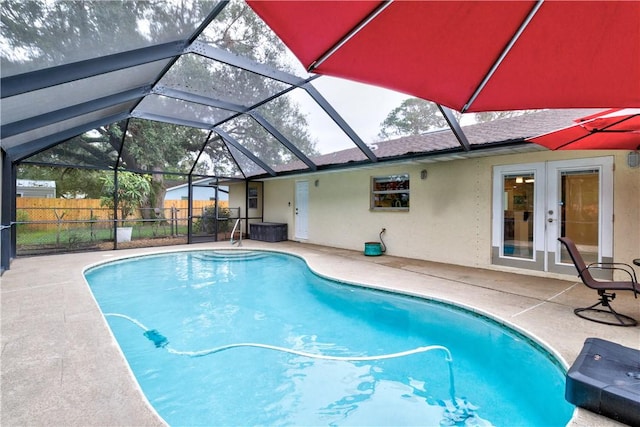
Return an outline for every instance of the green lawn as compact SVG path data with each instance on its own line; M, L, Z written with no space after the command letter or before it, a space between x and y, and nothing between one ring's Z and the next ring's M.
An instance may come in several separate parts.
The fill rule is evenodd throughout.
M89 226L77 227L78 224L71 224L62 227L59 231L54 229L50 230L36 230L32 231L28 229L28 225L24 226L19 226L17 232L17 245L51 245L55 244L60 245L76 244L97 241L106 241L113 240L113 230L110 228L92 228ZM132 235L132 239L145 239L171 236L171 227L168 225L159 225L146 224L134 226ZM183 226L178 226L177 235L187 235L187 225ZM174 227L174 236L176 231Z

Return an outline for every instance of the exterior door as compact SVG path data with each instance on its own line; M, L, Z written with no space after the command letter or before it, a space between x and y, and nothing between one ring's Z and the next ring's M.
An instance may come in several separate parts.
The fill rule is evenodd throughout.
M296 181L295 213L295 239L308 239L308 181Z
M567 254L557 241L558 237L566 236L574 240L587 262L611 262L613 249L613 180L612 175L613 159L609 157L500 166L494 167L493 199L492 263L500 265L575 275L575 268ZM603 272L600 277L611 278L610 272Z
M613 158L607 158L573 160L569 162L549 162L547 166L546 212L547 242L547 271L569 274L575 274L575 268L565 248L557 241L557 237L569 237L575 242L586 263L599 262L613 262ZM611 270L593 275L597 277L612 278Z

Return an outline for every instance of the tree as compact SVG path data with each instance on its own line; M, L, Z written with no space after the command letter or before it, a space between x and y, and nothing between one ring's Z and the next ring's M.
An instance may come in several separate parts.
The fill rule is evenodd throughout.
M117 202L117 206L120 211L120 218L123 224L127 217L132 214L135 210L140 208L151 192L150 176L123 171L118 173ZM106 173L102 175L103 187L103 194L101 198L101 205L113 209L115 204L116 197L115 178L115 174L110 173Z
M42 180L51 180L56 182L56 193L57 197L66 198L76 198L80 197L93 198L99 198L101 194L103 184L101 179L102 175L101 171L80 169L66 166L56 167L49 167L34 165L19 165L17 175L19 179Z
M181 28L195 28L214 6L216 1L186 0L171 2L129 1L100 1L2 0L2 34L0 38L1 67L15 68L19 67L23 73L26 68L43 68L63 63L69 63L92 56L116 53L126 46L130 49L146 46L155 41L166 41L167 35L176 33Z
M394 108L380 125L380 129L378 137L381 140L412 135L419 135L437 129L443 128L449 126L435 103L416 98L410 98L403 101L400 106ZM498 111L474 113L473 120L477 123L481 123L533 113L541 110L512 110L508 111ZM454 111L454 114L459 121L462 116L462 114Z
M213 22L202 35L201 39L213 45L275 68L295 74L290 58L286 56L287 49L282 42L244 2L230 2L221 13L220 17ZM216 80L208 78L191 81L191 84L206 86L197 88L199 92L214 85L217 93L231 94L229 101L244 104L247 108L287 88L284 84L240 69L221 66L214 64ZM282 96L256 108L256 111L263 116L304 153L309 156L318 154L315 144L309 133L307 120L298 107L290 98ZM224 124L223 129L238 140L268 164L275 165L290 162L293 158L292 154L280 144L269 143L262 127L246 114Z
M151 175L151 183L152 189L144 207L157 208L162 208L165 194L164 179L164 172L174 172L178 174L189 174L196 154L202 148L207 137L207 132L197 128L173 125L167 123L133 119L128 121L125 131L125 122L119 123L116 130L105 128L99 130L103 138L109 138L112 133L126 133L119 166L129 170L140 171L149 171ZM143 211L143 217L147 218L152 209Z
M46 0L16 1L8 0L3 4L1 45L2 67L17 68L23 73L31 61L39 68L84 59L90 55L116 53L125 45L129 49L166 41L168 35L195 29L215 6L216 1L134 2L97 1L53 2ZM153 173L154 196L147 201L151 207L161 207L164 196L164 172L187 174L195 167L195 172L206 175L231 176L235 174L237 161L242 165L242 156L233 152L217 138L204 146L209 133L200 129L144 120L132 119L96 129L37 155L37 160L44 163L89 164L95 167L114 167L118 156L123 160L118 165L129 170ZM182 56L162 79L161 84L245 106L250 107L286 88L283 83L223 64L192 53ZM279 39L244 2L230 2L201 35L198 40L289 71L291 66L284 54L286 50ZM273 140L256 121L247 115L241 115L223 125L222 129L271 166L289 162L293 156L285 147ZM307 155L316 154L315 145L309 134L307 121L293 102L285 98L278 98L258 107L261 113ZM181 112L207 124L218 124L230 114L187 103L180 103ZM159 107L176 108L176 103L168 98L156 97ZM199 156L199 164L193 164Z
M378 136L381 140L412 135L417 135L425 133L429 131L445 127L447 126L447 122L440 112L435 103L416 98L409 98L401 102L400 106L394 108L380 125L380 130Z

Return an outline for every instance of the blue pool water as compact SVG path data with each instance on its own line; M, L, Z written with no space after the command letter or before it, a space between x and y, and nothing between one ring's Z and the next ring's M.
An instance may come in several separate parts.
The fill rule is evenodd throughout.
M343 284L314 275L302 260L292 256L267 252L195 251L150 256L109 263L86 271L87 281L146 397L169 425L429 425L562 426L570 420L574 408L564 400L564 370L550 355L524 336L482 316L442 303ZM445 346L451 353L455 399L451 397L451 374L445 350L420 351L431 346ZM410 351L417 351L406 356L367 361L368 357ZM307 357L306 353L328 356L329 360ZM257 344L253 346L222 347L242 343ZM279 351L275 347L297 352Z

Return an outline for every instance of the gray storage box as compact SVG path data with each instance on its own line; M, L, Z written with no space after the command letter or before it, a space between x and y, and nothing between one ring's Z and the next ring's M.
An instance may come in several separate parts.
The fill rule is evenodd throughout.
M288 238L288 231L286 223L276 223L265 222L261 223L254 223L250 224L250 239L255 240L270 242L286 241Z

